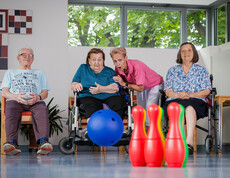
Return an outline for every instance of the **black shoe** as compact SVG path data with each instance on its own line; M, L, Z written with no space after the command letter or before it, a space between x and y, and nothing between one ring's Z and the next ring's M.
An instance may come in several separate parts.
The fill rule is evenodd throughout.
M20 153L21 153L21 151L18 146L18 145L13 142L9 141L3 144L3 151L7 154L16 155Z
M53 150L52 144L50 143L46 140L44 140L39 146L37 153L39 155L46 155Z
M189 155L193 155L194 149L192 145L188 144L189 154Z

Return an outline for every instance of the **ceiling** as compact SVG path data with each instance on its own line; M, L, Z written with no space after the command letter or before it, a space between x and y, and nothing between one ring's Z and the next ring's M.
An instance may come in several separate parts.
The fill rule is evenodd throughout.
M202 5L206 6L211 4L219 0L111 0L109 1L116 2L123 2L134 3L132 2L141 3L151 3L158 4L156 3L163 4L171 4L188 5ZM93 0L91 1L101 2L105 1L110 2L107 0ZM88 2L90 1L92 0L88 0Z

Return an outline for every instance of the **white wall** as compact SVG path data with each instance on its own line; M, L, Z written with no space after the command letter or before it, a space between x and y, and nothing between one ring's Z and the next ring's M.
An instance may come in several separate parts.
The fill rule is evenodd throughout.
M213 88L214 86L217 90L217 95L220 96L230 96L230 80L229 76L230 58L230 43L228 43L218 46L211 46L200 50L200 56L202 61L207 64L207 67L210 73L213 74L213 79L214 77L213 84ZM226 107L224 108L223 117L223 143L230 143L230 136L229 138L230 131L229 129L230 123L229 117L230 113L230 107ZM199 131L198 143L202 144L204 139L205 139L205 135L201 133L203 131ZM198 122L203 126L207 126L207 120L202 120Z
M9 59L8 57L9 68L18 68L18 62L16 58L18 50L23 47L28 46L34 48L35 60L32 66L33 68L42 69L46 73L49 83L50 88L49 97L46 101L48 101L54 96L54 104L58 104L62 110L66 110L61 116L67 117L67 104L68 88L70 81L68 81L68 49L67 45L68 39L67 27L68 29L67 20L68 22L67 13L68 15L67 8L68 3L67 0L1 0L0 9L10 9L33 10L33 28L32 35L9 34L9 50L8 48ZM2 80L3 76L1 71L0 76L0 81Z
M67 13L68 0L1 0L1 9L27 9L33 11L33 35L27 35L9 34L9 68L18 68L18 63L16 59L17 53L20 48L28 45L34 49L35 56L35 60L32 67L35 68L44 70L48 78L51 91L49 93L49 98L45 101L49 101L50 97L54 97L54 103L59 105L61 110L66 110L62 114L65 120L67 117L68 96L73 95L70 89L70 85L72 78L80 64L85 63L86 56L91 47L68 47L68 36L67 32L68 24ZM160 74L165 78L168 69L175 64L177 49L156 49L134 48L127 48L128 55L129 59L139 59ZM211 64L210 62L212 54L220 49L213 47L209 47L206 49L201 49L200 54L201 58L199 63L205 66L211 72ZM110 67L114 68L112 61L109 55L110 48L104 47L103 49L106 55L106 65ZM58 144L59 140L64 136L68 136L66 131L64 133L50 139L53 144ZM199 133L198 139L198 144L203 144L206 134ZM22 137L19 138L20 144L27 144ZM4 71L0 71L0 81L2 80ZM202 124L206 126L206 120L202 120Z
M226 43L226 44L219 46L219 52L215 53L212 57L211 59L212 61L212 72L215 77L214 84L217 88L217 91L218 95L225 96L230 96L230 76L229 72L230 66L230 43ZM230 139L229 134L230 136L230 128L229 130L230 123L230 107L225 107L223 110L223 143L230 143Z

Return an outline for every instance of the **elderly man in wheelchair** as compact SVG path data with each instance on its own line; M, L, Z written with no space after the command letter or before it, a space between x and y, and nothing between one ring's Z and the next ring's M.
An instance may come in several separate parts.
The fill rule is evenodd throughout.
M86 60L86 64L82 64L78 69L72 81L71 89L78 94L74 96L78 98L78 104L75 100L75 107L78 109L74 109L74 116L78 117L78 110L79 112L78 106L81 106L80 111L84 110L85 117L89 120L91 115L95 112L103 108L103 104L105 104L112 110L118 113L122 119L123 117L124 119L125 111L127 108L126 102L124 98L120 96L119 91L119 85L113 80L113 76L115 76L114 70L104 65L105 58L105 54L102 50L97 48L92 48L88 53ZM72 130L75 129L74 133L70 134L70 138L76 138L76 134L80 139L84 138L88 139L86 130L80 131L79 130L78 122L73 122L76 124L72 126Z

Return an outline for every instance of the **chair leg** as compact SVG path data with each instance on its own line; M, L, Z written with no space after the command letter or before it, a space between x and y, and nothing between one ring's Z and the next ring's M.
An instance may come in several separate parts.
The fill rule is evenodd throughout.
M125 146L119 146L119 152L124 152L125 150Z
M193 144L194 152L198 151L197 150L197 128L195 128L194 133L193 140Z
M106 147L100 146L93 146L94 150L94 151L98 151L100 147L100 150L101 152L106 151Z
M7 140L6 136L5 127L5 116L4 115L0 116L2 117L1 120L1 149L0 147L1 151L1 154L5 154L3 150L3 145L6 141Z
M37 150L39 145L37 144L33 129L32 127L29 131L29 150L35 149L36 150Z
M220 151L221 154L221 150L219 150L218 145L219 145L219 139L218 128L218 124L217 120L214 119L213 122L213 139L214 143L213 141L214 153L216 154L220 153L218 152Z
M106 147L100 146L100 150L101 152L106 151Z
M94 151L98 151L98 146L93 146Z

